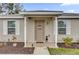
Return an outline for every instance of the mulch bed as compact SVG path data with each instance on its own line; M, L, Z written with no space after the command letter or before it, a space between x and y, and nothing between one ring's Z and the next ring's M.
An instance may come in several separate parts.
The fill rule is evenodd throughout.
M58 47L64 48L68 48L79 49L79 43L74 43L69 47L65 47L64 43L58 43L58 45L57 43Z
M0 54L33 54L34 50L34 47L24 47L24 44L22 43L18 43L17 46L13 46L12 44L14 43L7 43L1 46L0 47Z
M5 47L0 47L0 54L33 54L34 51L34 47L15 47L7 46Z

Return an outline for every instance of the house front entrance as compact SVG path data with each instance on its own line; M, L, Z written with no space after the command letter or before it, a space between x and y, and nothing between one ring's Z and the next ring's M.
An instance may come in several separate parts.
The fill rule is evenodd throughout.
M33 16L33 17L27 19L27 46L31 46L40 47L50 46L54 46L54 41L55 37L54 39L54 32L53 34L54 30L54 26L55 24L54 23L55 19L54 21L55 17L44 17L46 16L41 17L37 17Z
M36 43L44 43L45 42L44 29L44 22L46 21L42 20L35 20L35 39Z

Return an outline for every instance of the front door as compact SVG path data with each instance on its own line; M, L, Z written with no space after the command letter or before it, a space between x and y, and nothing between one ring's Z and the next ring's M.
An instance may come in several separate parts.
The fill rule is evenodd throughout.
M44 20L35 20L35 38L36 42L40 43L45 41L44 36Z

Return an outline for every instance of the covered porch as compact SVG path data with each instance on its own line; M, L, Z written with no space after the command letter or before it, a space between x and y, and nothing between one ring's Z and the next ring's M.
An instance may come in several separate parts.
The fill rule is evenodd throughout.
M57 28L58 30L57 25L57 16L25 16L24 21L24 43L25 47L32 47L30 46L39 47L57 47L57 34L58 36L57 32Z
M24 47L31 46L40 46L53 47L57 47L57 37L58 33L57 35L58 31L57 32L58 29L57 24L58 26L57 21L57 17L63 13L62 11L28 11L27 12L23 12L19 13L24 15Z

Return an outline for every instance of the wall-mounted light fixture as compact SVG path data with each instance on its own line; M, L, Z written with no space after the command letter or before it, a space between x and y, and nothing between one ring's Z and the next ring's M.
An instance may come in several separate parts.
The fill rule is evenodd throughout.
M48 25L52 19L52 17L50 17L49 19L48 17L47 24Z
M47 21L47 26L49 23L49 21Z
M33 18L32 17L28 17L29 20Z

